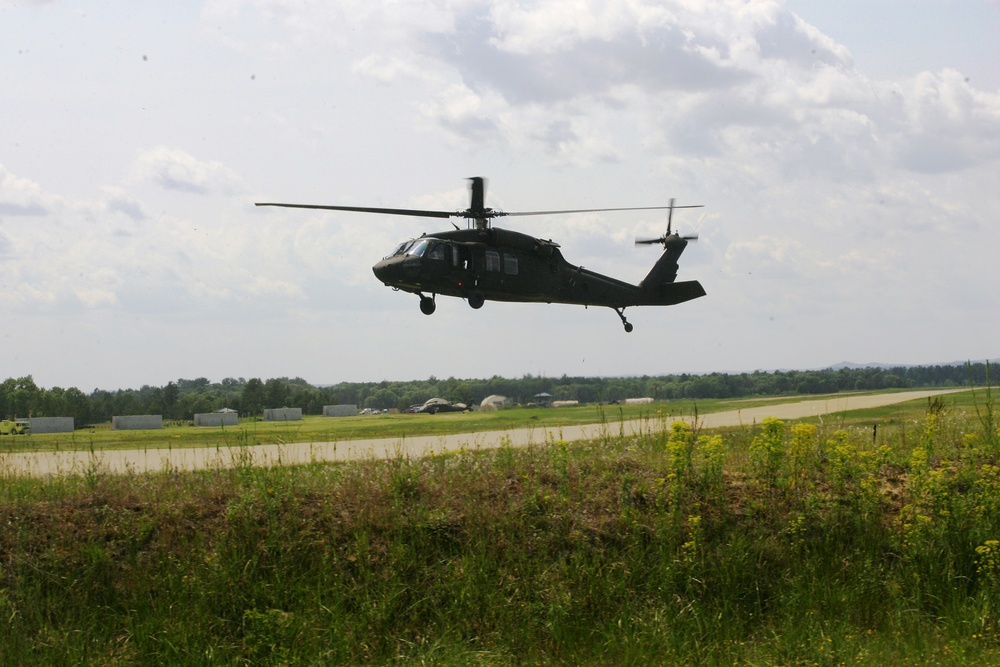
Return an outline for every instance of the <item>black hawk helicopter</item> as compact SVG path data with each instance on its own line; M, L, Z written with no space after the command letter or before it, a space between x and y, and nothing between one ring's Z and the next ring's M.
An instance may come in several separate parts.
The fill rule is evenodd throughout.
M374 265L373 272L386 286L419 295L421 312L429 316L435 311L437 294L464 298L474 310L481 308L487 300L514 302L536 302L604 306L615 309L627 333L634 329L623 314L626 307L675 305L707 294L697 280L676 282L678 259L693 236L682 236L672 230L672 214L675 209L700 207L675 205L672 198L669 206L518 212L506 212L485 207L485 178L474 176L471 180L471 203L467 210L448 211L277 203L255 203L260 206L331 210L438 218L466 218L469 222L467 229L455 229L429 234L400 243L393 253ZM491 226L491 220L498 217L663 209L669 210L667 232L660 238L636 240L636 244L662 244L664 251L647 275L637 286L571 264L564 259L556 242Z

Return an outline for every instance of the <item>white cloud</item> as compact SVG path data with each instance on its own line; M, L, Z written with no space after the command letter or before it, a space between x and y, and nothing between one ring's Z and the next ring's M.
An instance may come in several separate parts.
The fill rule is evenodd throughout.
M56 195L45 193L40 185L28 179L16 176L0 165L0 216L41 216L47 214L58 208L62 199Z
M384 84L388 84L403 78L420 78L423 74L419 66L411 60L380 54L371 54L361 59L353 65L353 70L360 75L372 78Z
M855 70L848 50L775 2L684 3L601 3L578 0L553 0L524 5L511 2L484 3L456 16L454 32L427 36L421 57L430 56L453 69L461 83L452 82L444 94L420 107L450 135L541 151L553 164L585 166L596 161L621 159L606 138L616 133L601 117L608 111L619 125L639 127L642 134L665 141L664 150L723 156L745 153L745 158L795 165L794 173L842 179L853 174L865 179L887 159L917 171L949 171L998 157L997 96L973 91L957 72L925 73L905 85L871 81ZM358 72L389 78L407 58L394 58L392 67L361 67Z
M232 169L217 161L202 161L184 151L164 146L158 146L140 154L133 168L133 174L136 179L152 183L165 189L198 194L231 194L239 192L243 187L239 177Z
M117 271L110 267L104 267L92 272L87 276L86 283L74 281L71 288L73 292L83 305L88 308L111 307L119 304L118 292L121 288L123 280Z
M96 202L85 202L77 207L81 213L91 219L108 218L121 215L136 223L147 219L148 215L141 201L129 193L125 188L116 186L103 186Z
M4 230L0 227L0 259L10 258L13 254L13 244L10 238Z
M588 2L584 0L545 0L526 5L508 0L492 4L489 17L498 34L488 39L489 43L502 51L524 55L537 55L564 52L573 49L582 43L593 41L611 41L623 31L631 31L637 22L637 3L621 2Z
M947 69L937 73L925 72L904 84L901 116L893 119L899 122L894 142L900 164L910 170L933 173L959 170L974 164L1000 159L1000 94L987 93L974 90L958 72Z

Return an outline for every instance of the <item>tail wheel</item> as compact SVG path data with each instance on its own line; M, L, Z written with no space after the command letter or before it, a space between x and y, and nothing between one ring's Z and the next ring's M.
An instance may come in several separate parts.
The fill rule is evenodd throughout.
M618 315L622 321L623 327L626 333L631 333L633 330L633 324L629 323L624 315L624 307L620 308L613 308Z

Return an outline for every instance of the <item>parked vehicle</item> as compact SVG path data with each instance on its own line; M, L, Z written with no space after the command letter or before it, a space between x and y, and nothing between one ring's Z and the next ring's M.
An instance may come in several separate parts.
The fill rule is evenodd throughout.
M26 420L12 420L7 419L0 421L0 435L30 435L31 423Z
M464 412L470 410L464 403L451 403L443 399L437 398L432 398L425 403L414 410L416 413L424 413L435 414L441 412Z

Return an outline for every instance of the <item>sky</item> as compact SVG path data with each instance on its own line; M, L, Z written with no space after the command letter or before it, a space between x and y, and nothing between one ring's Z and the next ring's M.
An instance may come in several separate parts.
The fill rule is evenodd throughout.
M178 378L302 377L313 383L444 378L612 376L823 368L844 361L913 365L996 358L1000 285L1000 0L374 0L179 0L172 2L0 0L0 378L32 375L39 386L115 389L164 384ZM448 221L341 212L254 207L255 201L464 210L469 176L488 177L487 206L514 211L699 204L673 218L681 232L700 235L681 258L678 280L700 280L708 296L670 308L629 308L630 334L610 308L489 302L478 311L459 299L441 297L433 316L421 315L415 295L389 290L370 271L399 241L450 227ZM636 211L502 219L497 225L554 240L571 263L637 284L656 260L658 246L634 246L634 238L664 233L663 211Z

